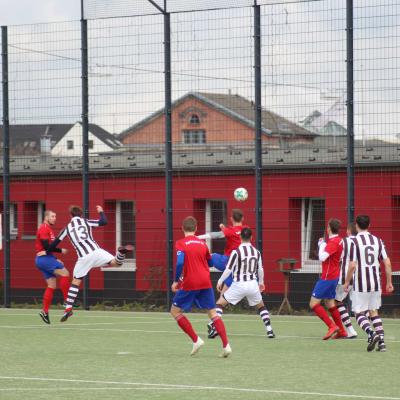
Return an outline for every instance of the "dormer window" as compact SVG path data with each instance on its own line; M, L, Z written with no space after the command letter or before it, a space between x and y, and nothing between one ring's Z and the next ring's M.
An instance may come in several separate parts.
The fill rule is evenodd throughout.
M200 119L198 115L196 114L192 114L189 121L190 124L196 125L200 124Z

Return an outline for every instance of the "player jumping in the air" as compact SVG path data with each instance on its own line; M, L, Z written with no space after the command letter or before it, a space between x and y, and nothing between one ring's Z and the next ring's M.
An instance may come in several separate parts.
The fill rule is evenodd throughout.
M38 229L36 235L35 247L36 253L35 264L42 274L47 284L43 297L43 306L42 310L39 314L42 319L45 323L50 324L49 311L57 284L56 277L59 277L60 288L63 294L64 302L67 298L69 284L69 272L64 266L63 262L57 259L52 253L59 253L66 254L68 250L61 248L57 248L57 243L55 243L55 236L52 227L56 221L56 213L50 210L46 210L44 216L43 222Z
M196 236L201 239L211 239L226 238L226 242L224 254L214 253L212 255L212 266L222 272L224 271L228 262L231 253L239 247L241 243L240 233L243 228L248 228L248 226L243 224L244 217L241 209L232 209L231 214L231 226L226 226L221 223L219 232L212 232ZM210 321L207 326L208 330L208 336L210 339L215 338L218 334L214 326L212 321ZM225 279L221 294L223 294L232 283L233 279L231 274Z
M197 220L193 217L189 216L183 222L182 227L185 237L176 242L177 258L175 278L171 288L176 293L173 299L173 303L170 311L180 328L190 337L193 343L191 355L195 355L204 344L204 342L195 332L190 322L183 313L190 310L195 303L199 308L207 309L209 318L213 321L215 328L222 340L223 348L222 357L228 357L232 352L231 348L228 341L224 324L222 320L218 315L215 308L215 300L210 275L209 267L211 264L211 256L205 242L195 236L197 228ZM181 277L183 277L182 289L178 289Z
M241 245L231 253L227 266L220 278L217 285L217 289L221 292L224 284L224 280L231 274L233 277L233 283L220 297L217 302L216 312L222 317L223 309L227 304L236 304L246 297L250 306L254 306L259 314L264 324L268 338L275 338L271 325L269 313L262 299L261 293L265 290L264 279L264 274L261 255L259 251L251 244L252 232L250 228L243 228L241 232Z
M82 280L89 272L93 268L107 266L117 267L122 265L125 258L126 253L133 250L133 246L129 245L119 247L115 257L100 247L94 239L92 232L92 227L97 227L107 225L107 220L101 206L96 206L97 211L101 217L97 220L92 220L83 218L83 212L81 208L77 206L71 206L69 210L72 218L65 229L61 232L55 242L57 244L61 241L68 235L69 238L78 255L78 259L75 265L73 273L73 279L69 289L64 314L60 321L64 322L73 314L72 309L79 291L79 287Z
M336 288L338 283L340 272L340 264L343 248L343 240L338 234L342 223L337 219L332 219L328 220L327 232L329 237L326 243L321 237L318 244L319 248L319 259L322 263L322 274L315 286L310 301L310 307L315 313L328 327L328 331L322 339L327 340L336 334L335 338L340 338L347 337L347 333L343 325L340 314L335 304ZM325 309L320 303L323 299L334 321L330 319Z

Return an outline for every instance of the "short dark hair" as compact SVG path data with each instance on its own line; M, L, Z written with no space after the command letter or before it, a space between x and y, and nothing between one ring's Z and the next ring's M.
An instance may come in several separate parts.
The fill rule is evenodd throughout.
M193 216L189 216L185 218L182 223L182 228L184 232L195 232L197 228L197 221Z
M332 233L334 234L338 234L341 226L341 222L340 220L335 218L331 218L328 222L328 224Z
M251 229L246 227L241 230L241 234L240 235L242 240L247 242L251 240L252 235L252 231Z
M83 211L81 207L74 205L73 205L69 207L69 211L72 217L79 216L77 217L82 217L83 213Z
M241 209L232 209L231 215L233 220L236 222L241 222L243 219L243 213Z
M348 222L347 230L351 232L350 233L354 236L357 235L357 231L355 222L350 222L349 224Z
M367 230L370 224L370 220L369 216L365 215L358 215L356 218L356 223L361 230Z

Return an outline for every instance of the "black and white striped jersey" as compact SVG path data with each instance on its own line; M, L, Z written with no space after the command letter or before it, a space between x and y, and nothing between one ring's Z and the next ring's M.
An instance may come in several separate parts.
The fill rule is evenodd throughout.
M71 220L65 228L60 233L58 237L60 241L64 239L67 236L75 249L79 258L85 257L93 252L100 247L93 237L92 231L92 227L97 227L103 225L102 220L95 220L87 219L76 216L71 219Z
M259 280L259 282L263 282L263 268L261 255L259 251L250 243L242 243L237 249L232 252L228 261L226 268L232 272L234 282L242 282L254 280Z
M339 284L340 284L344 285L346 278L347 273L348 271L349 263L352 261L356 261L356 253L355 244L354 240L355 236L351 236L349 237L343 238L343 249L340 269Z
M381 260L388 258L383 241L379 238L371 234L367 231L358 233L354 240L356 247L357 268L354 275L354 290L358 292L372 292L381 290L380 267Z

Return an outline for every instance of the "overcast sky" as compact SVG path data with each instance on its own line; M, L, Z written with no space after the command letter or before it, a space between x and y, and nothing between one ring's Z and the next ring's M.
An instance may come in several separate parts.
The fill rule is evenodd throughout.
M345 0L325 0L317 2L280 4L262 8L262 40L263 106L298 123L314 110L326 110L345 93L346 81ZM12 123L42 123L75 122L80 116L80 0L0 0L0 25L9 25L10 115ZM91 120L114 133L120 132L163 106L163 33L162 16L148 16L94 20L89 22L89 72ZM202 91L239 94L251 99L253 95L253 17L251 7L207 12L173 14L171 18L172 46L173 98L177 98L189 91ZM399 36L400 0L355 0L355 41L356 135L378 136L388 138L400 132L400 67ZM337 116L338 122L345 124L345 113L342 106ZM107 3L103 0L87 0L92 7ZM132 4L138 4L129 0L119 0ZM55 21L75 21L61 24Z
M0 0L0 25L13 25L60 21L76 19L80 19L80 0Z

